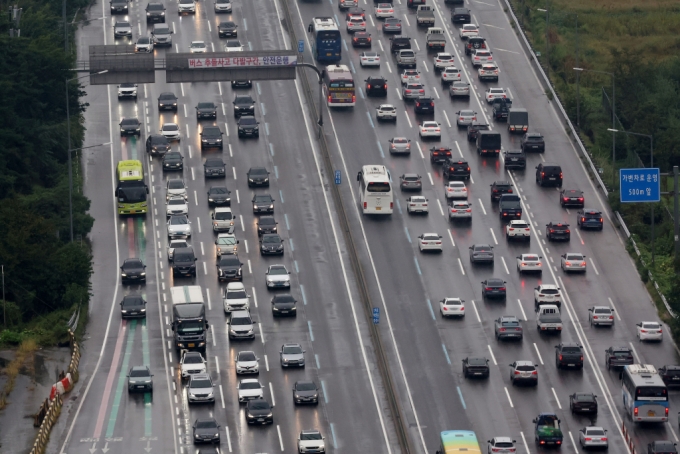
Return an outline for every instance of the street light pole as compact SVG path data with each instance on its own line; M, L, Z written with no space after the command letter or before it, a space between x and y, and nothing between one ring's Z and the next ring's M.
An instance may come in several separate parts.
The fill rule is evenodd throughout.
M549 42L549 3L546 3L546 9L537 8L538 11L545 13L546 17L546 69L548 82L550 85L550 73L549 50L550 49Z

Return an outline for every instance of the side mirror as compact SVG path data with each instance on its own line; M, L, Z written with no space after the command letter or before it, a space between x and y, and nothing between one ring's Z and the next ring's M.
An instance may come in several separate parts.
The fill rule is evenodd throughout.
M240 240L237 240L237 244L240 244Z

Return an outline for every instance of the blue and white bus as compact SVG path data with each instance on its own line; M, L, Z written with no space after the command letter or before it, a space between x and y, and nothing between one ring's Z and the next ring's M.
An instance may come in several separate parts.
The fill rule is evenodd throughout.
M341 60L342 38L338 26L332 17L315 17L311 25L312 41L312 52L316 60L320 62L327 61L337 61Z
M669 404L667 387L653 365L634 364L625 366L622 372L622 387L623 405L629 415L634 422L668 422L669 410Z

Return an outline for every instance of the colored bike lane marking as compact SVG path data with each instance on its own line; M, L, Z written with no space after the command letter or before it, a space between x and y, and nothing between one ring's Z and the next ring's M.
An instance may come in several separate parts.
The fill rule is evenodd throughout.
M113 434L123 392L126 384L127 374L131 354L134 346L134 342L137 320L132 320L128 331L125 351L120 369L117 387L114 396L114 400L110 412L105 438L111 438Z
M126 322L124 319L121 323L118 334L111 366L107 379L99 410L98 416L93 438L98 439L101 434L104 422L106 411L116 373L116 366L120 359L126 326Z
M145 419L145 429L144 427L145 437L151 437L152 433L152 392L145 392L144 397ZM143 358L143 364L150 367L150 355L148 331L146 317L142 321L142 336ZM146 297L143 293L143 297L146 298Z

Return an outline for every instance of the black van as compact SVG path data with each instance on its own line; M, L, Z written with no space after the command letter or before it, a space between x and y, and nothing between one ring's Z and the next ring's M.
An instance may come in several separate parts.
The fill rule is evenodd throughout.
M497 157L500 155L501 147L501 135L499 132L489 131L480 131L477 136L476 147L477 145L477 153L480 155L485 155L489 154Z
M510 108L508 112L507 122L508 126L508 131L511 133L524 133L528 131L529 122L528 113L526 109L520 108Z
M196 263L197 259L192 247L187 247L183 248L178 248L174 249L172 265L173 275L192 276L196 276Z
M558 164L546 162L544 163L540 163L536 168L536 183L542 186L553 186L562 187L563 181L563 175L561 167Z

